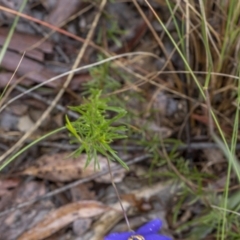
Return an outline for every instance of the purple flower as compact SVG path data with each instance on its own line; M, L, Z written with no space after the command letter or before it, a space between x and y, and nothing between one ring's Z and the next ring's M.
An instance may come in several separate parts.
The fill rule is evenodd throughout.
M105 237L104 240L170 240L172 239L166 236L160 235L159 236L158 232L160 229L162 225L162 224L161 220L157 219L154 219L141 227L135 232L130 232L116 233L112 233Z

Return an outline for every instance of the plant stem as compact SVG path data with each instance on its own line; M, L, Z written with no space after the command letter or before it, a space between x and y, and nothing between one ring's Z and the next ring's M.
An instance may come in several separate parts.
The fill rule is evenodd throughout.
M112 173L110 165L110 162L108 158L107 157L108 168L111 180L112 185L116 193L117 197L119 201L119 203L121 207L124 217L125 220L129 231L133 231L130 226L129 220L128 219L127 214L123 206L122 201L120 197L119 193L115 184Z

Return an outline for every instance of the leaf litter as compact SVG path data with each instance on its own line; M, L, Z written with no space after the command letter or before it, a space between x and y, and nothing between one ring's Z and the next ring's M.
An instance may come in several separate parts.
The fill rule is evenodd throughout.
M169 227L176 238L188 238L188 233L196 226L191 226L183 230L178 230L185 224L198 219L208 208L203 200L194 198L189 192L185 198L182 190L176 196L177 188L168 188L167 192L161 192L161 185L157 185L155 181L162 183L165 178L178 178L167 165L164 155L154 150L163 148L166 140L170 159L177 167L183 176L190 176L197 168L200 175L206 173L214 177L198 179L200 185L209 188L213 194L223 191L227 180L226 174L227 164L219 149L202 150L198 149L193 150L188 146L176 152L178 145L173 140L178 139L187 143L203 141L204 146L212 146L209 133L209 116L202 99L197 97L198 91L194 85L186 80L184 75L175 72L184 70L183 63L161 27L149 11L145 1L137 1L147 18L152 23L153 29L149 28L146 21L142 18L132 2L108 1L96 30L93 41L110 54L136 50L151 52L159 56L159 59L135 57L121 60L122 68L102 66L108 73L99 71L95 77L87 70L75 75L63 97L58 103L59 108L54 109L33 137L26 139L28 143L57 126L62 126L67 107L82 103L82 94L86 89L84 84L92 80L101 79L95 86L104 87L111 87L103 94L116 96L112 102L126 106L134 116L130 123L126 118L126 123L136 128L128 143L116 142L120 155L127 153L124 146L132 148L129 159L145 154L148 149L153 156L141 164L140 175L136 165L132 166L129 172L119 171L115 173L114 178L132 223L136 219L136 227L142 224L144 220L160 216L169 223ZM0 218L0 239L51 239L99 240L109 231L126 230L114 191L111 187L111 180L107 174L102 178L97 178L86 184L81 184L54 197L43 200L22 209L18 209ZM69 157L70 153L64 151L71 148L66 133L61 133L50 138L48 142L34 146L1 173L0 186L0 210L3 211L26 201L41 197L51 191L78 180L93 176L97 169L92 165L85 169L85 155L75 158ZM6 86L24 51L27 50L19 69L11 82L13 87L17 82L26 89L70 69L83 43L58 33L50 33L50 29L25 19L20 19L1 65L0 82L1 91ZM43 111L50 103L66 79L63 78L44 86L36 92L42 99L37 99L30 95L23 97L15 106L11 105L0 116L0 156L16 142L41 115ZM28 16L48 22L82 38L86 37L99 6L91 1L70 1L66 6L66 1L46 0L29 1L24 11ZM216 75L211 81L210 99L213 109L217 114L221 128L229 139L232 131L232 121L237 101L232 91L237 86L227 75L223 78ZM197 70L205 71L206 56L196 36L196 28L189 38L194 40L194 46L191 46L189 63ZM158 0L150 2L168 28L175 40L179 41L166 1ZM15 16L4 11L0 11L0 47L4 43ZM102 58L101 53L88 45L82 64L88 64ZM222 39L219 34L225 15L220 13L221 19L216 16L208 22L208 26L216 26L211 45L215 39ZM239 52L234 43L229 47L229 58L232 62L220 66L221 73L228 73L226 66L234 71L232 52ZM175 6L176 18L179 23L184 23L186 13L181 11L186 8L181 1ZM22 1L9 1L1 0L0 5L17 10ZM8 99L14 98L21 91L14 88L9 91ZM107 160L99 155L101 170L107 169ZM106 73L118 83L118 88L112 87ZM205 9L218 9L218 5L210 6L215 1L208 1ZM231 189L237 189L234 173L231 177ZM154 32L160 37L164 47L158 46ZM202 73L197 76L201 85L205 78ZM237 232L236 221L231 226L232 232ZM197 16L192 12L193 22L199 21ZM164 144L153 142L162 138ZM166 205L160 204L167 195ZM209 201L209 196L204 194L204 200ZM183 130L189 126L190 134ZM201 232L201 222L196 230ZM221 45L220 40L214 50ZM88 211L83 213L84 205ZM147 185L152 179L154 184ZM184 202L180 207L179 199ZM170 74L164 71L172 70ZM172 61L173 68L169 67Z
M16 240L19 236L43 218L47 213L55 207L49 200L45 200L37 203L33 206L22 209L17 210L7 215L0 218L0 230L1 234L0 239L12 240ZM9 194L3 196L0 202L0 209L1 211L5 209L32 199L42 196L46 193L46 189L43 183L40 183L36 181L31 181L29 182L21 183L18 188L16 188Z

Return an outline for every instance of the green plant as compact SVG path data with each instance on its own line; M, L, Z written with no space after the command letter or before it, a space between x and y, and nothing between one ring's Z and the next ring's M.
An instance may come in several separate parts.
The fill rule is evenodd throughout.
M122 47L122 42L119 40L120 36L124 34L126 32L123 30L121 30L118 24L118 22L114 17L110 15L106 15L106 21L108 21L108 26L106 30L106 37L109 41L110 40L119 47ZM104 33L102 28L99 32L97 42L100 43L102 42L103 35Z
M124 109L117 107L111 107L106 103L110 100L106 98L105 99L101 98L101 90L95 89L90 89L91 94L88 99L84 99L84 103L82 105L75 107L70 107L71 110L75 111L81 115L77 120L72 122L71 122L66 115L66 128L69 130L70 134L73 138L70 142L81 144L72 154L74 156L79 156L84 150L87 155L87 160L85 166L86 168L90 162L94 159L94 166L99 168L99 165L97 155L99 153L106 157L108 162L108 167L111 180L123 212L124 217L129 230L131 230L127 215L124 208L119 194L116 186L114 182L109 161L112 160L117 160L125 169L129 169L125 162L120 159L116 152L112 149L110 145L114 140L126 138L125 131L126 131L126 127L122 125L114 126L113 124L121 118L126 115L126 111Z
M112 92L113 91L119 90L121 86L120 82L115 79L111 75L110 73L114 71L115 74L115 69L113 69L110 62L107 62L101 65L90 69L89 71L92 78L92 80L87 82L83 85L85 90L83 94L85 95L87 94L91 94L90 88L91 89L101 90L103 95L104 94L108 94ZM98 61L101 61L105 58L101 55L98 56ZM119 75L118 71L116 74L118 74Z
M66 127L70 133L73 138L71 142L80 144L79 148L76 149L72 154L75 156L80 155L84 150L87 154L87 158L86 167L93 158L94 160L94 165L98 167L97 152L107 157L108 160L117 160L124 168L128 169L127 165L120 159L116 153L111 147L110 145L114 140L126 138L124 134L126 130L126 127L122 125L120 126L113 126L113 122L114 123L124 116L127 113L124 109L116 107L112 107L107 104L108 99L104 99L100 98L101 94L101 90L91 90L91 94L89 98L84 100L84 102L82 105L75 107L70 107L71 110L75 111L81 115L77 120L72 122L71 122L66 115ZM111 113L116 114L112 117L109 117Z

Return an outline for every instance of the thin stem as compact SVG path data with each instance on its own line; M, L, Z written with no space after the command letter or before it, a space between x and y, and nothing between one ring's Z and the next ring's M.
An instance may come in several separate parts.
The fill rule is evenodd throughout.
M109 160L107 157L108 168L111 180L112 185L116 193L117 197L119 201L119 203L121 207L126 223L129 231L133 231L130 226L130 224L125 210L123 206L122 201L121 199L118 191L114 181L111 169Z

